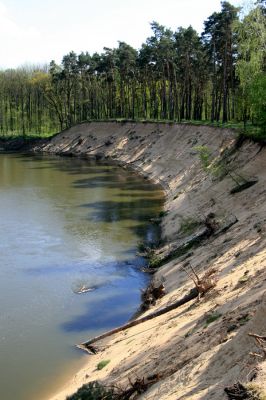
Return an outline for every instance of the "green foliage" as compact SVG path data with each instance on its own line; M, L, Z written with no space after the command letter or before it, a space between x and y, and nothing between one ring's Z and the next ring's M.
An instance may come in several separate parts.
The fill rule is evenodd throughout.
M139 252L142 253L148 253L150 251L150 247L148 246L146 242L139 242L137 246Z
M212 323L214 322L222 316L223 315L217 312L215 312L213 313L207 317L205 322L205 326L207 326Z
M168 213L168 211L164 210L162 211L160 211L159 216L159 218L161 218L165 217Z
M212 160L211 159L211 154L210 149L206 146L196 146L195 149L198 153L204 170L207 171L210 164Z
M216 159L212 154L210 150L207 146L196 146L195 149L198 152L200 160L201 160L202 166L205 172L209 173L213 178L218 178L225 174L225 167L221 159Z
M204 31L201 36L190 26L186 28L180 27L174 32L155 21L151 23L152 33L138 51L124 42L120 42L117 48L104 48L104 52L91 54L87 52L79 54L71 52L64 56L60 65L51 60L50 68L28 68L13 70L0 71L0 135L41 135L53 133L84 121L148 121L169 123L176 122L210 124L216 126L237 127L242 120L246 129L249 121L259 127L260 138L265 138L266 115L265 106L266 81L265 72L265 45L266 41L265 8L259 2L242 21L238 20L238 9L226 1L221 1L221 12L214 12L204 23ZM210 154L202 148L200 152L204 168L210 168Z
M150 268L158 268L161 264L162 260L161 257L160 257L153 252L151 252L148 259L148 264Z
M238 317L238 321L241 326L246 324L250 319L249 315L247 314L244 315L239 318Z
M112 400L114 397L114 393L112 389L107 389L99 383L96 380L95 382L91 382L82 386L76 393L72 395L67 397L67 400Z
M179 231L180 233L188 235L192 233L200 226L201 222L201 221L192 217L184 217L181 222L180 228Z
M246 283L249 279L249 276L248 275L244 275L240 277L238 281L240 284Z
M15 70L0 71L0 135L11 136L29 135L41 137L41 136L57 132L60 128L56 119L56 115L50 107L46 95L46 89L49 85L50 79L48 72L44 69L27 67L28 68L19 68Z
M265 47L266 39L266 22L263 8L259 5L249 12L242 21L236 24L235 29L238 38L239 50L239 55L236 66L236 72L240 81L242 116L245 123L248 118L253 120L261 129L262 136L266 137L266 82L265 71L266 51Z
M254 122L261 128L262 137L266 138L266 74L263 72L256 74L253 78L250 83L250 97L252 117L254 118Z
M109 364L111 360L102 360L102 361L98 363L97 368L99 370L103 369L105 366Z

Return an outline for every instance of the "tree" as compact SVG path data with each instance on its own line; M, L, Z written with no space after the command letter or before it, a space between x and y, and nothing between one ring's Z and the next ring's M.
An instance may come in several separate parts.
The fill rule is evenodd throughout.
M265 85L266 59L266 21L263 7L260 4L250 11L248 15L244 17L243 21L238 23L235 28L238 37L239 49L239 53L236 70L240 83L241 115L245 126L247 119L251 118L265 130L266 120Z
M209 54L209 59L211 68L212 82L212 98L211 121L218 120L219 122L221 110L222 110L222 123L227 122L229 109L229 90L234 91L234 70L236 46L236 40L233 29L233 25L238 18L237 13L238 15L239 8L234 7L229 3L225 1L221 2L222 9L220 13L215 12L204 22L205 28L202 36ZM234 110L232 106L231 111L234 115Z
M137 51L132 47L124 42L120 42L116 53L117 55L117 66L119 74L118 78L120 91L119 96L119 116L122 117L134 118L135 116L136 85L136 80L137 76L136 69L137 55Z
M203 95L204 88L207 80L205 54L203 46L197 33L190 25L187 29L180 27L174 35L175 39L176 60L177 72L177 79L179 83L180 91L180 111L179 118L180 120L185 119L189 120L191 119L200 120L202 117Z

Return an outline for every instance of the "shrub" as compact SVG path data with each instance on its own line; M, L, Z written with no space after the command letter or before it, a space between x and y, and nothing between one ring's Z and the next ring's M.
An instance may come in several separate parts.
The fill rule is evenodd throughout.
M99 362L97 366L97 369L100 370L104 368L107 364L109 364L111 360L104 360L100 362Z
M200 225L200 221L197 220L191 217L184 217L181 222L180 228L179 231L184 234L190 234Z
M96 381L83 385L75 394L67 397L67 400L112 400L114 397L114 393L112 389L107 389L102 385Z
M213 313L207 317L206 322L206 326L207 326L212 323L218 319L223 315L217 312L215 312Z

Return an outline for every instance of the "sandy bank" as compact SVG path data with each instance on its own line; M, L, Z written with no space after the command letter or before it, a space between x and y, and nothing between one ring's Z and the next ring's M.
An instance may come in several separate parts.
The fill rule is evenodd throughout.
M260 352L249 332L266 335L266 247L266 185L266 149L247 141L235 147L236 139L230 130L199 126L181 125L118 123L87 123L72 128L59 134L48 143L38 147L36 151L87 157L108 158L134 169L163 186L166 194L165 213L162 223L164 244L158 251L156 257L161 259L171 253L176 254L155 273L154 280L165 284L167 294L147 312L152 312L179 299L194 286L182 267L190 262L199 275L211 268L216 268L217 286L205 295L200 302L193 301L166 314L120 333L98 343L101 350L97 355L88 356L88 362L59 393L52 397L53 400L63 399L85 383L97 379L105 383L128 387L130 381L155 375L159 378L145 393L139 395L139 399L228 399L223 389L239 380L246 382L253 378L256 385L265 386L265 363L262 358L249 355ZM224 171L233 171L233 180L227 172L218 180L213 174L205 171L199 158L197 146L207 146L212 157L223 158ZM205 219L210 213L214 214L218 227L212 235L180 256L179 249L203 228ZM233 195L229 193L236 185L237 177L258 181L254 186ZM107 359L112 361L100 372L96 368L98 362ZM224 231L219 229L234 218L238 221Z

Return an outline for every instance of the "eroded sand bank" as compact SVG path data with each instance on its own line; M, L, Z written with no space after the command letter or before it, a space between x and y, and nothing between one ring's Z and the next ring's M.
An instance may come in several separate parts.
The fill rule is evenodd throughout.
M88 362L58 394L51 396L51 400L62 400L86 382L98 380L106 384L114 384L125 388L137 379L156 375L159 380L137 398L144 399L220 399L228 399L223 389L239 380L245 382L255 377L253 383L265 388L266 382L266 368L264 359L249 354L260 352L253 337L247 336L250 332L265 336L266 332L266 201L266 148L249 141L236 145L235 135L230 130L199 126L167 124L101 123L87 123L79 125L61 133L35 151L82 156L108 158L134 169L162 185L166 194L165 212L162 222L164 244L158 251L157 257L161 258L179 248L202 228L207 216L213 213L220 228L236 217L238 221L221 233L217 227L216 232L181 256L173 258L162 266L154 276L154 281L165 285L166 295L145 313L153 312L179 299L193 287L193 283L182 267L189 262L200 276L212 267L216 269L217 285L198 302L194 300L168 313L105 339L97 344L101 350L97 355L88 356ZM199 146L207 146L212 157L223 158L223 169L228 172L222 179L217 179L212 172L204 170L199 154ZM231 177L231 172L247 180L259 180L254 186L233 195L229 192L237 185ZM101 360L111 360L106 367L99 371L96 367Z

